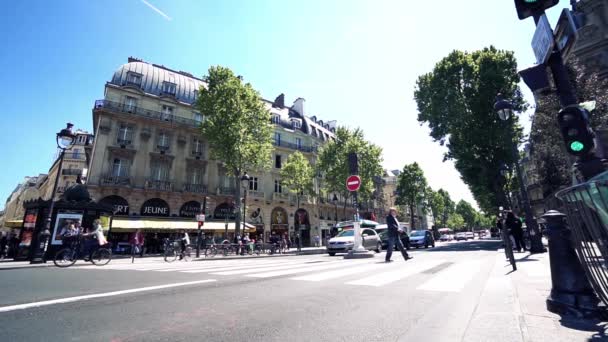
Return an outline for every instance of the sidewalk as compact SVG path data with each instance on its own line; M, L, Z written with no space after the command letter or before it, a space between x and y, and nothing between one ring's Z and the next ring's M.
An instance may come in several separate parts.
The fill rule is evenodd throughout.
M276 254L270 255L266 254L256 255L247 255L243 256L237 255L230 255L225 257L220 255L211 258L207 258L202 255L203 251L201 249L201 257L199 258L193 257L192 261L204 261L223 260L246 259L251 259L277 257L281 257L301 255L307 255L322 254L326 253L326 247L303 247L299 253L294 247L284 254ZM22 261L2 260L0 263L0 270L47 267L53 267L54 265L53 261L48 259L46 263L36 264L30 264L29 261ZM142 258L137 256L135 259L135 263L148 262L156 262L164 260L162 254L156 254L152 255L147 255ZM113 255L111 263L131 263L131 255ZM89 262L85 262L80 260L75 264L80 266L89 265L93 265Z
M512 272L502 249L497 256L493 270L480 297L479 302L471 319L464 336L463 341L480 341L539 342L548 341L552 342L565 341L603 341L608 340L608 334L605 334L606 322L597 322L567 317L561 317L548 311L546 307L546 299L551 289L551 278L548 253L530 255L526 253L516 253L518 271Z

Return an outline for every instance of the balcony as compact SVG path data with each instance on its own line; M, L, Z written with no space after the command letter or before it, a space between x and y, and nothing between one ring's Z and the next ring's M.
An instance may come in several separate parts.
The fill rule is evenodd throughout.
M107 185L126 186L130 186L130 177L126 176L117 176L109 174L110 175L105 175L101 177L100 184L101 185Z
M183 191L186 192L194 193L205 194L207 193L207 186L203 184L192 184L188 183L183 185Z
M61 171L62 175L67 176L76 176L81 175L83 170L81 169L64 169Z
M315 147L311 146L300 145L293 143L282 141L273 140L273 145L287 148L304 152L313 152L317 149Z
M248 191L248 196L250 196L252 198L256 198L263 199L265 198L265 194L263 191L249 190Z
M199 159L203 158L204 152L205 151L199 151L201 150L197 151L193 150L192 152L192 156L196 158L197 159Z
M126 113L144 118L175 124L179 124L197 128L200 126L200 122L192 119L183 118L178 116L144 108L112 101L104 100L96 100L94 106L94 110L106 110L121 113Z
M86 158L84 153L65 153L64 155L64 159L77 160L85 160L85 158Z
M172 187L173 183L170 181L147 179L145 183L145 188L148 189L164 191L172 191Z
M131 139L127 139L117 138L116 142L117 142L118 145L123 146L128 146L132 144L132 140Z
M280 201L284 202L289 200L290 197L288 193L280 193L274 192L273 195L273 200L276 201Z
M219 187L219 194L224 195L234 195L236 192L235 188L231 187Z
M166 145L157 145L156 148L156 150L160 152L162 154L164 154L170 151L170 146Z

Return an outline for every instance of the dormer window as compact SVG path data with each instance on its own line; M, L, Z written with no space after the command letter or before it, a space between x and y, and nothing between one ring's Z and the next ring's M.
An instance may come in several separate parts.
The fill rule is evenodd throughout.
M298 120L292 120L292 125L293 129L297 129L301 128L301 122Z
M280 116L275 114L276 115L272 115L272 123L275 124L279 124L280 122Z
M127 75L127 79L126 84L129 85L133 85L139 87L141 87L142 76L139 74L132 72L128 72Z
M163 82L162 87L162 93L174 96L176 95L176 84L174 83L167 82Z

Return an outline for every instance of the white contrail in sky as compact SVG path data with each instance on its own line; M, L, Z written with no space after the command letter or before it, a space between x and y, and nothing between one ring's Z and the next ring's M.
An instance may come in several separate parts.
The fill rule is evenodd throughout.
M159 14L169 21L170 21L173 19L156 7L145 0L141 0L144 4Z

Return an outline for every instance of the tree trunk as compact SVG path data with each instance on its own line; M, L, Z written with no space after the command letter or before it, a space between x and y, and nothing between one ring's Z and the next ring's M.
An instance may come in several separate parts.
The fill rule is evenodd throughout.
M241 205L240 190L241 192L240 175L239 177L240 172L239 170L235 170L235 193L233 197L234 198L236 215L235 216L235 238L240 232L240 225L242 212L240 207Z
M300 251L301 249L302 244L301 241L301 233L300 228L301 222L299 222L299 218L296 227L296 235L298 243L297 244L297 250ZM299 209L300 205L300 195L298 192L296 195L296 213L295 217L298 218L297 213Z

